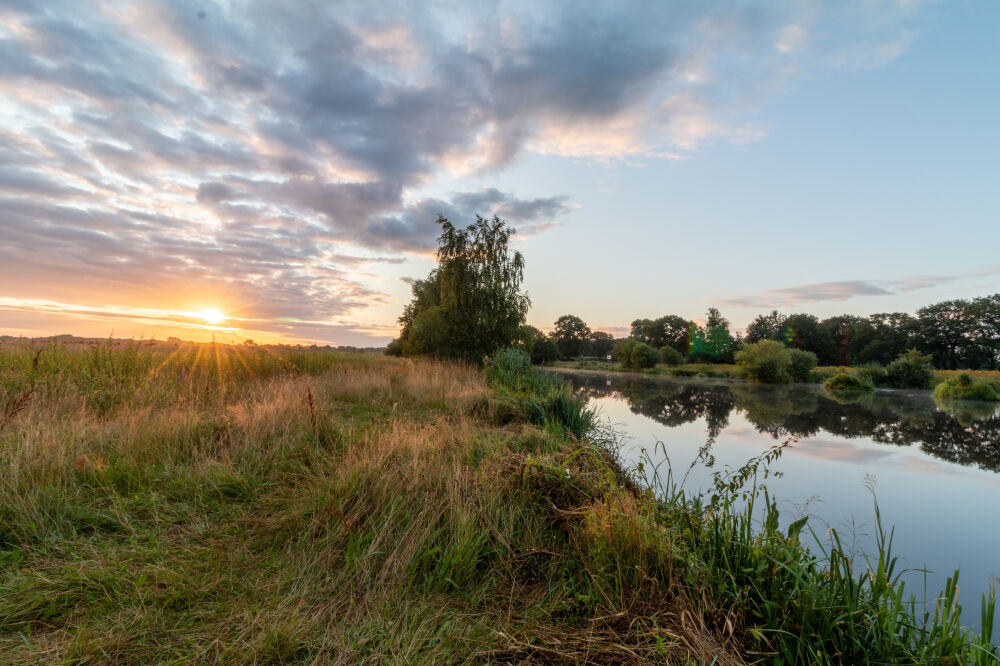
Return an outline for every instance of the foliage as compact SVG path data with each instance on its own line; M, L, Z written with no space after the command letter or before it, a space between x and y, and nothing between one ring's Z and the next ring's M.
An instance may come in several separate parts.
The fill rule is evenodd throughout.
M614 337L609 333L601 331L593 331L590 336L590 351L593 356L604 357L611 353L614 343Z
M735 360L740 367L745 377L751 381L766 383L786 383L792 381L788 371L792 363L791 354L779 341L766 340L746 345L744 349L737 353Z
M669 366L677 366L684 363L684 356L674 348L668 345L665 345L660 348L661 362Z
M824 388L830 391L837 392L855 392L870 391L874 390L874 386L868 377L847 373L839 373L824 382Z
M734 357L735 347L733 338L729 331L729 322L721 314L719 310L713 307L708 310L705 326L699 326L690 323L687 349L692 362L725 363L731 363Z
M536 341L532 349L530 358L532 363L538 365L543 365L551 363L557 360L559 355L557 346L554 340L547 336L544 336Z
M660 352L652 347L633 338L629 338L618 343L614 347L612 354L613 359L618 362L624 367L637 370L651 368L660 362Z
M668 345L686 354L688 346L689 330L692 322L676 315L666 315L656 319L637 319L631 322L631 337L656 348Z
M812 352L795 349L787 350L790 361L787 371L793 382L808 382L811 371L816 367L818 362L816 354Z
M887 383L888 374L885 368L879 363L871 362L859 366L854 369L854 373L874 386L880 386Z
M775 310L766 315L759 315L748 325L746 335L746 342L749 344L769 340L780 340L786 317Z
M554 329L551 336L558 346L560 357L564 359L574 358L581 355L585 344L590 340L591 330L583 320L573 315L563 315L554 322Z
M983 401L1000 401L1000 396L991 384L982 380L977 380L967 373L963 372L942 382L935 387L934 396L938 398L949 399Z
M477 215L475 223L462 230L441 216L437 221L442 230L438 240L438 265L425 280L419 280L412 286L413 298L399 319L402 329L399 340L391 347L406 356L429 356L477 361L497 349L513 344L518 340L530 301L520 290L523 279L524 264L522 254L508 250L508 241L515 231L495 215L490 221Z
M532 368L530 359L522 350L510 348L496 353L486 361L486 374L490 386L504 398L513 403L535 423L564 429L576 437L583 437L592 429L595 414L586 405L586 399L573 393L570 387L562 382L558 376Z
M900 356L886 367L886 383L893 388L903 388L924 389L929 388L933 379L933 374L930 355L921 355L916 349L912 349Z

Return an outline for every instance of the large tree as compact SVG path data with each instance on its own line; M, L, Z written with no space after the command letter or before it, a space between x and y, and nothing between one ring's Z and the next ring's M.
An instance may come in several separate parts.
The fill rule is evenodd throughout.
M581 318L573 315L563 315L554 322L554 329L551 336L558 346L560 355L564 359L572 358L580 355L584 347L590 340L591 330Z
M457 227L440 215L437 220L442 230L438 240L438 266L424 279L413 284L413 299L399 319L402 329L399 339L391 344L387 352L408 355L422 355L478 361L494 351L513 344L519 340L530 301L521 291L524 263L522 254L508 249L508 240L516 232L497 216L487 219L477 215L475 223L464 228Z
M748 325L746 333L745 340L748 344L768 340L781 340L782 333L785 323L786 317L775 309L767 315L759 315Z
M656 319L636 319L631 324L631 337L650 345L658 349L664 346L670 346L683 354L687 353L689 329L692 322L677 315L666 315Z

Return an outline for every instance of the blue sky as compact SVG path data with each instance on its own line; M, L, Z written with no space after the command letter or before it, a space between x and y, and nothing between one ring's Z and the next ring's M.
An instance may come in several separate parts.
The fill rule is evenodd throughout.
M1000 18L1000 4L983 2L733 3L515 3L398 5L302 3L0 3L0 231L0 333L199 337L208 335L380 345L394 336L395 318L409 297L408 279L423 277L431 267L437 212L460 222L496 212L518 228L533 305L528 321L544 329L561 314L578 314L594 327L621 334L632 319L673 313L693 318L715 305L739 327L769 308L820 315L912 310L936 301L1000 291L998 154L1000 147L1000 49L992 33ZM230 317L214 328L197 314L216 307Z

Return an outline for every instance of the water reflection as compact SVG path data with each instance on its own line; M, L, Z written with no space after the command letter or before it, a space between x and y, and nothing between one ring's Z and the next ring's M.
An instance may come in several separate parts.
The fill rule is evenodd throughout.
M613 397L626 400L632 413L643 415L671 428L704 419L710 437L714 438L728 427L732 413L740 414L759 432L780 441L791 436L812 438L809 447L799 446L800 452L807 453L806 448L822 451L823 457L852 455L850 444L842 441L821 447L820 432L842 438L866 438L875 442L900 446L917 446L925 453L941 460L1000 473L1000 411L991 404L935 401L929 392L882 391L845 397L832 397L820 387L808 385L770 386L714 381L620 375L611 379L599 374L566 373L581 392L592 398ZM860 447L855 451L878 455L873 451Z

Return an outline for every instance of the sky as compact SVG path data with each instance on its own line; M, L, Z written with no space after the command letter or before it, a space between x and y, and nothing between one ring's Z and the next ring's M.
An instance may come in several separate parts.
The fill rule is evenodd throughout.
M439 214L458 224L497 214L517 229L514 245L525 255L530 323L547 330L559 315L575 313L594 328L622 336L633 319L674 314L697 319L714 305L739 329L769 309L828 315L907 311L935 302L1000 292L1000 40L1000 3L983 1L569 2L400 3L256 2L111 2L0 0L0 334L206 339L382 346L398 333L396 318L410 298L410 284L433 268Z

